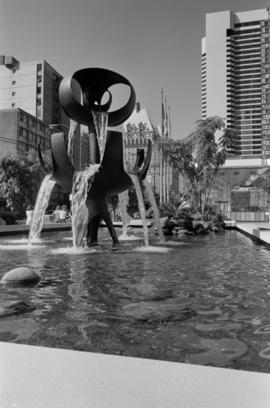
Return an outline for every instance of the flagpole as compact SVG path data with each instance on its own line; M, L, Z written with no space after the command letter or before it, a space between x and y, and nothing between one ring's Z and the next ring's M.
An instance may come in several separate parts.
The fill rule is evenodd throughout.
M162 146L164 130L164 112L163 93L163 89L162 87L161 94L161 102L162 106L161 113L161 131L160 150L160 201L162 204L163 200L163 155Z
M164 179L165 199L167 203L169 199L169 193L168 172L168 162L166 157L164 165ZM165 136L167 140L168 138L168 108L167 97L165 97Z
M168 106L168 136L170 140L171 138L171 109L169 104ZM170 163L169 165L169 185L172 186L172 182L173 178L172 173L172 167Z

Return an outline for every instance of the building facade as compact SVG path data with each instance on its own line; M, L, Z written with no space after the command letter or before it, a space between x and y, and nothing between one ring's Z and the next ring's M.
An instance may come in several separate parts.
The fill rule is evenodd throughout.
M2 55L0 58L0 110L5 109L14 109L19 108L23 110L42 121L47 125L50 124L60 123L68 125L69 121L62 109L60 105L58 92L60 83L62 79L61 75L45 61L35 61L21 62L11 56L6 56Z
M270 156L270 13L268 8L234 13L230 10L206 14L206 34L202 41L202 118L218 115L225 119L227 127L235 129L236 135L232 152L236 156L245 158Z
M8 154L25 153L29 152L31 150L36 150L38 143L43 151L50 148L50 141L51 131L49 127L42 121L30 114L18 108L11 109L4 109L0 110L0 157Z
M179 190L179 186L178 173L173 170L169 163L165 161L162 155L161 136L159 131L152 123L145 108L141 108L140 103L137 103L135 109L132 114L123 125L124 147L124 154L125 160L129 167L132 169L136 161L137 149L143 149L146 153L149 139L152 143L152 155L150 165L148 172L147 178L152 185L156 193L158 193L161 202L169 200L169 196L171 192L177 193Z
M60 105L58 91L62 76L45 61L40 61L20 62L15 57L0 55L0 156L11 154L21 154L29 152L31 150L36 150L39 144L43 151L50 149L51 143L51 134L54 128L51 129L49 125L56 124L65 125L59 130L67 132L69 125L69 120L64 113ZM50 202L57 204L68 202L68 197L58 185L54 189Z

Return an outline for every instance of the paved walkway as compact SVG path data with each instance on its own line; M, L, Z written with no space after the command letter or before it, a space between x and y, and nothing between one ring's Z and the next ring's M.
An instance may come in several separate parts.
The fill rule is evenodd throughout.
M0 404L1 408L84 408L88 407L97 408L237 408L269 408L270 396L270 374L251 372L153 360L92 353L4 343L0 343Z
M238 229L248 235L266 244L270 244L270 224L265 222L237 222L237 229Z

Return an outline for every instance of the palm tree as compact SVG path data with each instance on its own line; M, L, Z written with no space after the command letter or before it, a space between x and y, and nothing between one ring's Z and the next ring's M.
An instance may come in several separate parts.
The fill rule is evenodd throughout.
M164 153L168 158L172 165L180 172L184 179L188 195L189 194L192 206L196 213L200 214L202 218L205 218L209 204L209 200L215 179L219 170L224 164L232 147L235 133L232 129L227 129L223 120L219 117L210 117L204 120L199 120L195 131L191 133L188 137L182 140L173 141L173 140L164 141L163 145ZM218 130L223 132L218 138L216 134Z

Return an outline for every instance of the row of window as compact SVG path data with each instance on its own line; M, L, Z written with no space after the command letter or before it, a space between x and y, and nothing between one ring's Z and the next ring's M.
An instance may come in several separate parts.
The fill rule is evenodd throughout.
M247 124L245 123L249 123L250 122L240 122L237 120L232 120L231 123L234 128L239 129L243 129L241 130L246 129L253 128L253 123L248 124L250 125L248 126L242 126ZM259 129L261 129L261 123L259 126Z
M259 106L255 107L259 109L255 110L254 108L252 113L249 113L249 108L247 107L241 107L236 109L232 108L231 107L227 108L227 113L230 118L239 117L239 115L244 114L244 115L251 114L249 115L259 114L257 115L261 114L261 107Z
M261 53L253 52L255 53L249 53L246 55L238 55L233 57L235 63L238 65L242 63L243 63L248 60L252 60L254 59L254 62L259 62L261 59ZM249 61L250 64L251 61Z
M257 28L255 28L243 30L236 30L234 31L234 35L238 35L253 34L259 33L261 32L261 28L259 27Z
M261 93L261 88L255 87L255 86L253 87L249 87L252 89L246 89L246 87L241 89L237 88L237 89L238 90L234 89L231 91L237 96L241 95L256 94Z
M20 111L20 116L19 118L20 122L24 123L29 127L36 128L42 132L46 131L45 130L45 125L42 123L38 122L34 119L26 115L25 115L21 112Z
M249 101L245 102L243 102L235 104L235 108L236 110L239 109L250 109L253 108L251 109L259 108L260 110L260 105L262 104L258 103L257 105L249 105L247 104L251 102Z
M251 39L243 39L235 38L232 40L234 40L233 44L236 46L246 45L253 44L261 44L261 36L257 36L255 39L255 37L251 37Z
M249 90L255 90L253 91L261 90L261 83L259 82L253 82L249 84L251 85L245 85L247 84L241 85L243 84L235 86L237 85L232 86L231 84L230 88L231 90L237 93L244 93Z
M233 45L235 46L231 47L233 48L233 52L242 53L248 52L249 49L253 50L256 49L260 50L261 48L261 42L259 41L257 41L250 44L245 45L238 43Z
M22 140L30 142L35 144L39 143L43 145L49 145L49 143L50 143L48 139L35 133L25 129L26 128L19 127L19 138Z
M232 72L231 68L227 70L227 74L228 78L231 77L230 79L232 80L239 81L239 79L242 79L255 78L259 79L261 75L261 70L257 68L256 69L246 70L242 69L237 71ZM255 75L256 74L258 75Z
M234 69L240 71L242 71L248 69L252 69L261 68L261 64L260 59L256 59L258 60L250 61L246 61L244 60L235 62L234 65Z
M239 119L237 120L236 118L235 122L241 126L257 124L261 124L261 119L247 119L249 120L243 119L239 120Z
M231 115L235 118L236 121L241 120L257 118L261 118L260 111L249 113L248 111L242 110L241 112L237 111L235 115Z
M238 72L227 72L227 74L230 80L231 81L235 83L242 83L242 81L255 79L256 80L260 80L261 78L261 69L254 69L254 70Z
M254 77L242 78L244 79L237 78L237 81L235 78L231 78L230 82L227 82L227 87L234 87L235 89L239 88L248 87L248 83L250 85L260 85L262 81L261 82L260 76L256 76L258 77Z
M237 23L233 26L238 27L252 26L261 24L262 21L261 20L257 20L255 21L251 21L253 22L249 21L249 22Z

